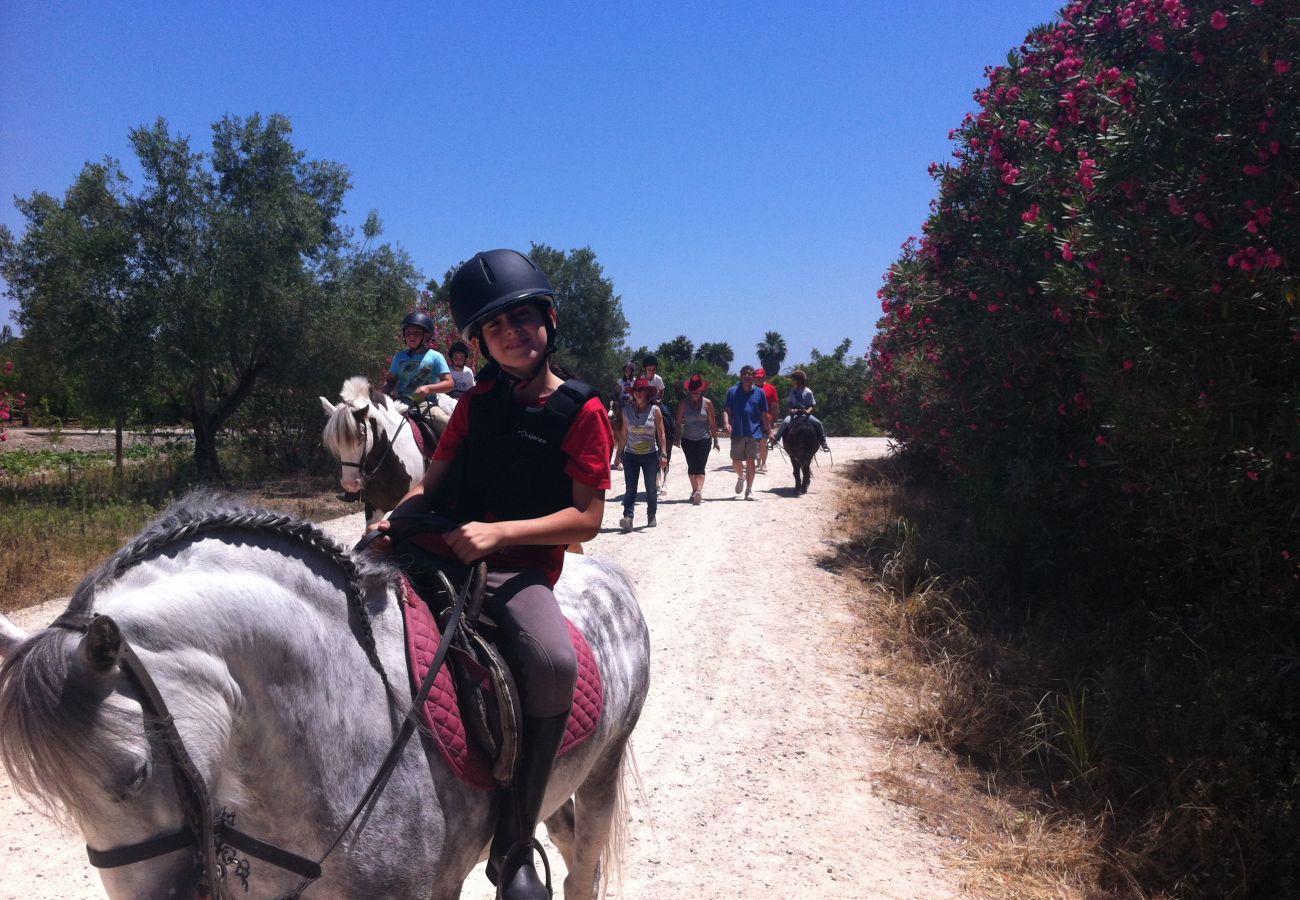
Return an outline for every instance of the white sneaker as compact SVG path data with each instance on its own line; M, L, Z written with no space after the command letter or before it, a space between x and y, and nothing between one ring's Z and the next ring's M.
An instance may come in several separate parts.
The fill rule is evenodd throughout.
M743 475L737 477L734 492L739 495L744 489L744 479Z
M750 491L746 491L743 498L747 501L751 501L755 500L755 499Z
M619 520L619 525L623 533L629 533L632 529L633 525L633 521L631 517L624 517Z

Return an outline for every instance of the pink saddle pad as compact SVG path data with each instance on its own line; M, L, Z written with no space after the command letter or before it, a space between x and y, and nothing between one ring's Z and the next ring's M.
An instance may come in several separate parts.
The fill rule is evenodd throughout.
M421 713L441 754L451 769L466 783L481 789L492 789L497 786L492 776L492 765L480 748L469 741L450 674L445 664L437 674ZM572 623L568 622L569 632L577 655L578 673L566 734L557 755L563 755L586 740L596 729L603 707L603 686L598 665L586 639ZM402 604L405 624L407 653L413 697L422 683L439 646L439 630L432 613L403 577Z

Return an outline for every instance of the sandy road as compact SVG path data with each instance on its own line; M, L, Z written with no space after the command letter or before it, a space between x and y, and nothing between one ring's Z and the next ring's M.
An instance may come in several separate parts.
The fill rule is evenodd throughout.
M633 743L644 790L632 792L623 878L611 895L639 900L698 898L939 898L961 896L940 858L941 839L921 829L906 811L872 792L871 773L884 767L888 744L872 730L873 690L852 606L865 600L853 584L818 564L831 542L840 481L834 472L849 459L884 452L883 439L831 439L837 468L815 468L810 494L794 498L789 467L774 453L769 475L757 477L755 503L733 499L734 478L714 453L702 506L690 506L684 465L676 461L655 529L645 529L645 501L638 503L635 532L624 536L617 528L622 503L607 501L604 528L586 552L617 560L634 575L653 639L652 690ZM103 897L77 836L64 833L21 803L0 774L0 897L27 900ZM44 625L62 608L57 602L16 616L24 628ZM360 533L359 516L329 522L329 529L346 542ZM475 876L463 896L477 900L493 896L488 882ZM622 473L616 472L612 499L622 494Z

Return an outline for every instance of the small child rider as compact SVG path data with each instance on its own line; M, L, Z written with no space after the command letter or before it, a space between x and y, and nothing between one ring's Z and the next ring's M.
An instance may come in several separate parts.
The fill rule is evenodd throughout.
M385 392L397 397L421 401L433 394L450 392L454 386L450 368L441 353L427 346L433 331L433 321L427 313L418 310L407 314L402 323L401 332L406 345L405 349L394 354L388 371L384 374Z
M795 369L790 375L792 386L788 398L789 412L771 438L769 446L776 446L795 415L806 414L808 419L816 428L821 450L829 453L823 423L812 414L815 409L815 399L811 390L806 386L807 376L803 370Z
M486 560L489 569L485 610L501 626L500 647L516 675L524 715L521 753L512 784L502 796L487 874L505 898L548 898L529 849L556 754L564 735L577 676L576 653L552 589L563 567L566 545L591 539L601 527L613 439L605 408L596 392L577 382L566 382L551 362L557 327L554 293L545 275L533 260L513 249L480 252L458 269L449 282L449 302L456 326L488 361L476 386L460 399L421 483L408 493L389 516L435 511L465 523L448 533L418 535L418 544L455 564ZM569 409L571 417L560 427L549 409ZM392 523L384 520L373 527L387 533ZM375 541L383 550L390 538Z
M458 340L450 345L448 352L452 378L454 386L448 395L454 399L458 399L476 385L474 370L466 365L469 355L469 347L462 341Z

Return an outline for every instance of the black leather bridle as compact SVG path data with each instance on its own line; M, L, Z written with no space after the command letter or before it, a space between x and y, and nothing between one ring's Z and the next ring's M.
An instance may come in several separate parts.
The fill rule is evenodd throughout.
M372 478L378 473L392 451L403 427L407 427L409 420L407 416L402 416L402 421L392 439L388 438L386 431L380 428L368 413L365 417L363 430L366 436L362 441L362 452L358 463L340 460L340 465L345 468L357 468L363 483L362 487L364 491L364 481ZM368 436L373 429L375 434L373 446L367 451ZM378 454L378 458L370 462L367 457Z
M146 721L156 728L172 761L185 824L179 830L104 851L86 846L89 862L96 868L118 868L188 848L192 851L196 890L201 895L221 897L221 883L232 873L247 892L251 865L242 853L298 875L304 881L280 899L298 898L322 873L322 866L365 809L383 791L402 752L416 728L418 716L453 643L453 638L473 592L475 603L480 603L485 579L482 563L471 568L461 589L454 590L444 574L437 573L449 596L455 598L434 658L399 733L351 815L319 860L312 860L246 834L234 826L235 814L225 808L215 815L206 782L188 752L161 693L126 637L122 635L118 666L137 688ZM96 614L63 614L49 626L85 634ZM445 531L461 524L435 515L409 517L413 526ZM355 548L358 553L381 533L373 532Z

